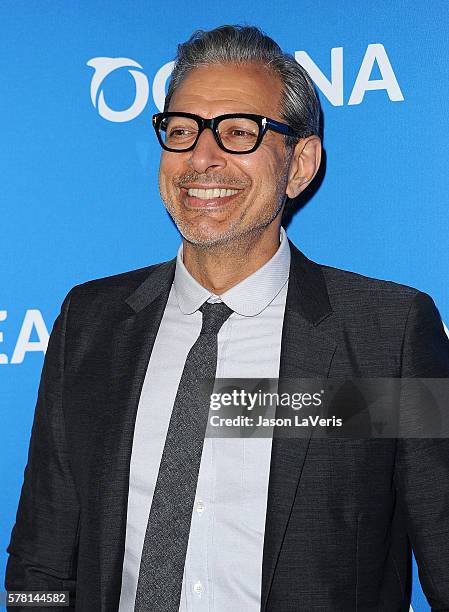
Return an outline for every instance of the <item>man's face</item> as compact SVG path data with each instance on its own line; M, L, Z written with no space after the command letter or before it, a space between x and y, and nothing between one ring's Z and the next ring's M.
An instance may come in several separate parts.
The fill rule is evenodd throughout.
M187 241L204 247L227 243L259 233L276 224L276 231L279 226L280 213L285 197L288 168L288 154L285 144L285 137L268 130L258 148L252 153L240 155L225 152L219 148L210 129L204 129L194 150L180 153L163 151L160 164L159 185L162 199L181 233ZM205 118L232 113L247 113L258 114L282 121L279 111L282 88L279 78L257 64L235 65L227 64L200 67L191 71L177 88L171 100L169 110L193 113ZM190 189L205 189L233 190L222 198L200 192L194 196Z

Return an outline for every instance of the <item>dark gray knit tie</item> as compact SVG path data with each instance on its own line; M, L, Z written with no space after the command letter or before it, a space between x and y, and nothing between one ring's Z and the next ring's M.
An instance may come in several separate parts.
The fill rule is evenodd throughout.
M185 561L204 438L209 410L209 402L204 391L205 378L213 381L216 373L217 357L217 336L220 328L233 311L223 303L206 303L200 309L203 315L202 328L199 336L187 355L174 404L161 461L149 516L143 547L135 603L135 612L178 612L179 608Z

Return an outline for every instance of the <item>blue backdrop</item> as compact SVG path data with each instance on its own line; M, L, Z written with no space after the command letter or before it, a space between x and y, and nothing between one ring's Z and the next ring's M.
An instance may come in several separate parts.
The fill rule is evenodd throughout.
M324 263L415 286L432 295L444 319L449 322L447 239L449 228L447 173L448 135L445 130L447 101L448 6L446 0L418 3L413 0L384 1L316 0L241 1L235 6L214 0L152 2L109 0L56 1L2 0L0 5L1 69L0 123L1 145L0 265L1 269L0 318L0 449L2 469L0 543L0 570L3 574L7 546L21 486L38 382L48 335L63 297L74 284L172 258L181 239L160 202L157 187L159 148L149 120L160 104L176 46L198 28L211 28L224 23L257 24L309 69L319 91L324 113L327 165L324 179L316 194L291 222L288 235L309 257ZM415 611L430 610L415 579L412 605Z

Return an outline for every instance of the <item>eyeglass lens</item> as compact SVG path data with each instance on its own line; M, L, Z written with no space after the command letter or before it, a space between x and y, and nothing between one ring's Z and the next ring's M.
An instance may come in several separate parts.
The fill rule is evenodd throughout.
M259 127L258 123L251 119L245 118L227 118L220 121L217 127L218 133L223 146L232 151L250 151L255 145L259 135ZM188 148L193 145L197 137L199 128L197 123L194 119L178 116L172 116L164 119L161 123L159 128L159 132L164 143L167 147L177 150L183 150Z

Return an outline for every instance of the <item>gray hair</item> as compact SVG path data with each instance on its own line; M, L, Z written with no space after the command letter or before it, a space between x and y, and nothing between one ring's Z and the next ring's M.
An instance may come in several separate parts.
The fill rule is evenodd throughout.
M241 64L248 63L259 63L280 77L283 87L280 112L283 120L297 132L299 139L312 135L320 135L320 105L312 82L308 74L292 55L283 52L279 45L255 26L225 25L210 31L197 30L185 43L178 45L178 50L165 102L164 111L168 110L171 99L177 87L190 71L198 67L214 64L233 63ZM286 142L287 146L292 146L297 142L295 138L287 137Z

